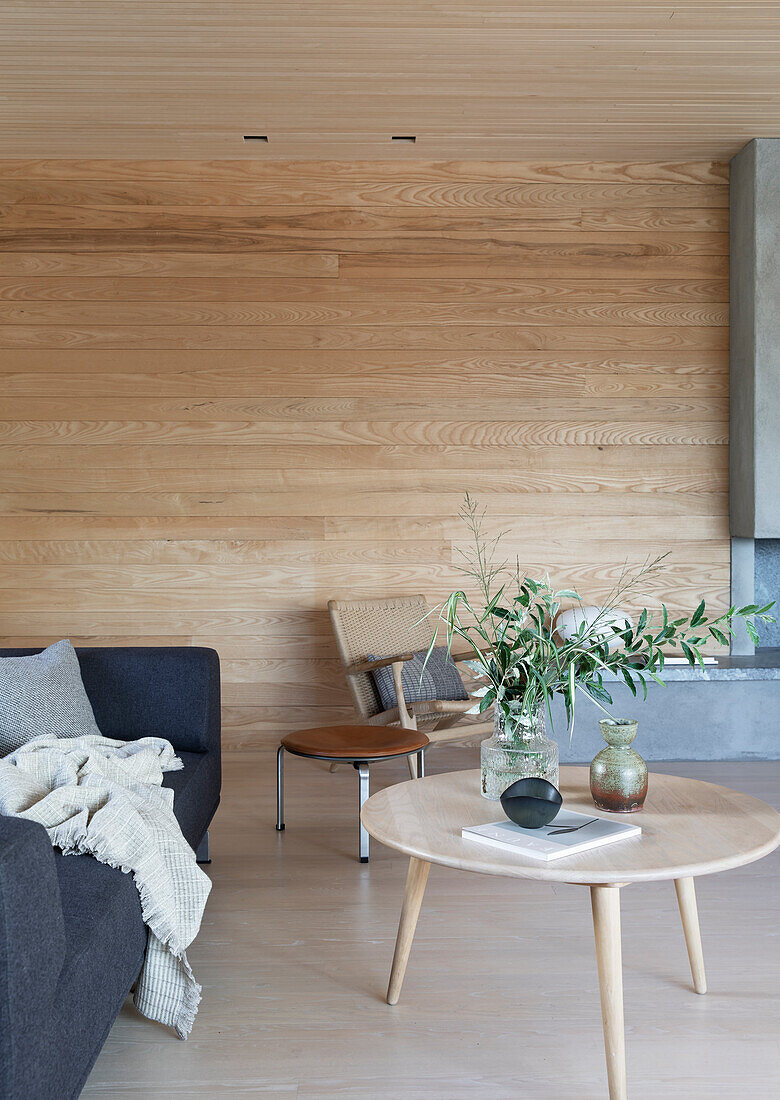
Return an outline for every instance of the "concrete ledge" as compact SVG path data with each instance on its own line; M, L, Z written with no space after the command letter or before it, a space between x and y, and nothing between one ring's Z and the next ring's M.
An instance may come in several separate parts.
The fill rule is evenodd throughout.
M733 668L719 670L730 675L690 675L695 671L687 668L688 677L671 680L664 687L654 684L648 688L648 700L634 699L625 683L606 684L615 701L610 711L616 716L636 718L640 724L635 746L646 760L780 760L780 679L777 666L773 666L773 675L767 667L754 670ZM553 705L554 731L547 732L558 741L563 763L589 761L604 745L598 725L603 712L584 697L578 703L573 742L569 744L564 707L558 698Z
M780 680L780 650L774 649L759 650L755 655L735 655L719 658L715 664L706 664L704 669L697 665L682 664L668 665L664 668L663 678L668 682L693 681L737 681Z

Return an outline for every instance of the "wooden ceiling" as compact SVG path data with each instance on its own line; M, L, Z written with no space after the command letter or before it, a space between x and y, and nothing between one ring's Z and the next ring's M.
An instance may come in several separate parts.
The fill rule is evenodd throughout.
M0 20L0 153L4 157L243 158L319 158L602 159L728 158L753 136L780 136L780 3L631 0L440 0L135 0L121 5L114 0L4 0ZM244 134L268 135L268 143L244 143ZM390 141L393 135L416 135L416 143Z

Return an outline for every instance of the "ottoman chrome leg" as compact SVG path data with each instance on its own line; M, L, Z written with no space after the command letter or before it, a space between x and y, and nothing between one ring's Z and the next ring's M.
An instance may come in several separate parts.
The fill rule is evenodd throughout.
M277 831L281 831L285 829L284 816L284 747L280 745L277 751L277 820L276 827Z
M369 771L368 764L364 763L356 763L355 767L359 775L359 811L361 811L364 804L367 800L369 796ZM369 862L369 835L363 824L359 817L359 855L361 864Z

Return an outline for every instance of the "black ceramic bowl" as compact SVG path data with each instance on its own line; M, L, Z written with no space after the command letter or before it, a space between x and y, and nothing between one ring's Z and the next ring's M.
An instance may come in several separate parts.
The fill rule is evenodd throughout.
M556 817L562 804L562 796L553 784L544 779L531 777L519 780L510 785L500 796L501 805L508 818L521 827L532 829L540 828L549 823Z

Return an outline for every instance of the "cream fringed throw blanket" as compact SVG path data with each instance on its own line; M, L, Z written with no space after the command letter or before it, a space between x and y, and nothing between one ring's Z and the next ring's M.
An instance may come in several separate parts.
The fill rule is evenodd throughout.
M133 874L148 931L145 962L133 996L138 1010L148 1018L173 1027L182 1040L189 1035L202 992L187 961L185 950L197 934L212 882L199 867L173 813L173 791L161 786L163 773L183 767L169 742L153 737L125 743L91 734L69 739L40 736L0 760L0 813L37 821L46 828L53 845L67 854L89 853L99 861Z

